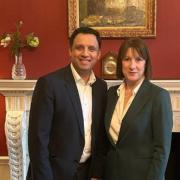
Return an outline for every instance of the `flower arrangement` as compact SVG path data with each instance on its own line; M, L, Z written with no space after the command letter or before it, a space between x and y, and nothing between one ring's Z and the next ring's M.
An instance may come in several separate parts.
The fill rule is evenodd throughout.
M10 48L11 54L14 55L18 56L20 53L22 48L28 48L33 49L39 46L39 38L36 36L35 36L33 32L28 34L27 34L25 38L22 38L22 37L20 30L21 26L22 28L23 23L24 22L20 21L16 23L16 31L13 33L4 33L4 34L0 36L0 45L4 47L4 48L9 46Z

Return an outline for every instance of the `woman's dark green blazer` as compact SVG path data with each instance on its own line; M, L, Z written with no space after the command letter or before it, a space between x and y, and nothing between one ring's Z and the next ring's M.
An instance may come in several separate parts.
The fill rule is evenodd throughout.
M111 87L108 92L108 99L106 112L105 117L105 125L109 143L108 153L107 154L105 180L163 180L166 167L170 151L172 130L172 111L170 97L168 91L153 84L145 79L141 86L127 112L122 121L118 140L116 145L113 141L109 133L109 129L111 120L118 98L117 94L117 90L118 86Z

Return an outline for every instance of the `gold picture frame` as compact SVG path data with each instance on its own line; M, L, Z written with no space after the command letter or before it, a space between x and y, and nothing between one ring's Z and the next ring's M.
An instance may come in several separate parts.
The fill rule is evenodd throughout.
M68 0L68 15L69 37L75 29L82 26L86 26L91 27L99 31L101 35L101 37L105 37L109 38L110 37L114 38L129 37L137 37L152 38L156 37L156 0Z

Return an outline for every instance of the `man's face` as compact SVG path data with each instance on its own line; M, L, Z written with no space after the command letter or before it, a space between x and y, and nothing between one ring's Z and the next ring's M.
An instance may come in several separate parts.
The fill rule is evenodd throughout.
M100 58L100 51L99 47L98 42L95 35L91 34L85 34L79 33L75 38L71 48L70 49L69 53L70 53L71 60L74 67L80 76L86 75L90 74L92 69L96 63Z

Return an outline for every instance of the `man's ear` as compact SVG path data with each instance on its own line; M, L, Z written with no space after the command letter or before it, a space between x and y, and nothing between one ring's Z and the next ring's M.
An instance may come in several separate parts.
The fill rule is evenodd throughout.
M70 49L69 47L69 55L71 58L72 51L71 47Z

